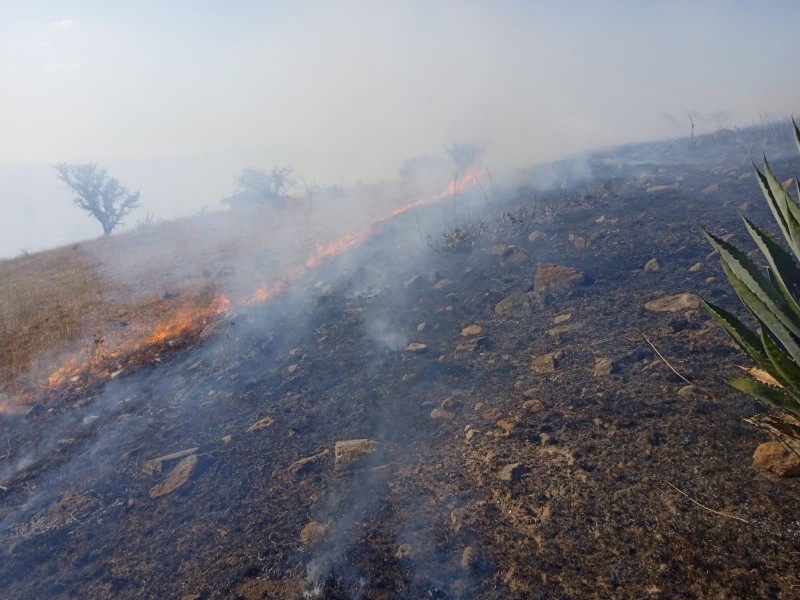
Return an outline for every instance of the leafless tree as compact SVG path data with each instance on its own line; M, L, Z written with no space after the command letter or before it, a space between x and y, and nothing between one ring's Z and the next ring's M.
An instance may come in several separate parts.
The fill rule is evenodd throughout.
M76 195L74 202L76 206L86 211L98 220L102 226L105 235L109 235L122 221L125 216L139 205L140 191L131 193L114 178L109 177L106 172L95 163L77 164L61 164L54 165L58 179L67 185Z

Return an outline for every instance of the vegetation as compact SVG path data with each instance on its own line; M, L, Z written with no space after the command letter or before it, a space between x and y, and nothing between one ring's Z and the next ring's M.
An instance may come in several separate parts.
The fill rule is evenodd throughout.
M233 205L255 205L261 207L268 205L279 206L285 206L289 193L296 183L294 176L294 167L288 166L276 167L269 171L263 169L247 168L242 170L235 180L237 188L235 194L221 201Z
M706 308L721 324L734 341L755 361L757 368L750 371L754 379L736 378L729 380L729 384L767 404L800 417L800 271L796 261L800 259L800 206L783 188L772 171L765 157L763 172L755 168L758 182L790 251L786 250L777 239L744 217L745 226L768 264L765 273L739 248L705 230L709 242L719 253L723 270L737 294L759 324L758 330L753 331L735 316L720 307L704 300ZM800 152L800 132L793 118L792 122L796 144ZM796 181L800 194L800 183Z
M122 219L131 211L138 206L140 192L129 193L120 183L117 179L109 177L104 169L93 163L79 164L61 164L54 165L58 178L77 194L74 200L75 205L86 211L100 222L105 235L109 235L118 225L122 224Z

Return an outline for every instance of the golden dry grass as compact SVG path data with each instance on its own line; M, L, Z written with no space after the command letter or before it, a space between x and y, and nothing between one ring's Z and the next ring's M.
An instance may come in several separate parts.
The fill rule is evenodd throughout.
M0 393L14 394L40 385L69 358L81 361L101 350L112 350L111 345L159 327L185 313L187 307L209 301L221 289L236 307L260 288L278 280L290 268L303 265L318 245L330 242L346 231L357 230L385 213L388 206L372 204L366 209L340 216L341 206L331 205L310 212L304 202L287 209L242 209L156 224L74 245L0 262L0 333L4 342L0 351Z

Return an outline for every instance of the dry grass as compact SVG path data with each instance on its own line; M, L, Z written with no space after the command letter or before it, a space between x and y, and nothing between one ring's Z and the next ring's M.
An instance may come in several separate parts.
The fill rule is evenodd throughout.
M245 209L144 226L134 231L116 234L70 246L0 262L0 333L4 342L0 351L0 393L16 394L46 382L49 375L71 357L80 362L126 337L130 338L157 327L186 311L186 307L208 301L220 289L230 298L234 308L258 288L276 281L291 266L303 265L319 242L323 244L364 223L381 214L379 206L342 217L333 203L310 212L302 202L290 209Z

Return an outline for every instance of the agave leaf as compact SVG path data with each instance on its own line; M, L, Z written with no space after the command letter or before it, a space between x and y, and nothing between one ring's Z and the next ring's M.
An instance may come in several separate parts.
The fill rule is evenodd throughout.
M751 379L737 378L727 380L729 385L754 397L769 406L778 408L800 416L800 405L784 390Z
M757 296L741 281L725 262L722 262L723 270L737 294L751 312L761 324L765 328L782 344L787 352L794 356L800 356L800 346L797 338L784 324L780 317L786 315L781 315L779 309L777 314Z
M753 262L746 255L733 245L704 230L711 244L720 254L723 270L736 291L754 315L776 333L789 352L795 353L793 348L797 348L797 355L800 356L800 349L794 341L783 335L783 330L789 330L795 337L800 338L800 324L796 321L783 296ZM745 296L752 299L746 301Z
M776 377L796 401L800 400L800 368L793 358L788 355L773 342L765 332L762 332L761 338L764 349L778 376Z
M763 173L754 165L755 171L759 185L775 219L776 220L787 243L796 257L800 260L800 248L795 241L800 239L800 223L792 214L786 202L786 197L785 193L776 197L771 188L767 176Z
M794 139L799 152L800 150L800 130L797 125L793 116L791 117L792 122L794 135Z
M748 373L756 380L760 382L774 387L783 388L784 386L767 371L757 367L738 367Z
M771 370L771 364L763 348L760 337L751 330L739 320L736 316L722 308L702 298L701 301L708 312L716 319L735 342L762 368L767 371Z
M792 309L796 316L800 317L800 306L796 299L800 282L800 271L789 253L771 236L762 229L743 217L746 226L750 234L767 260L771 267L774 275L773 283L783 295L787 303Z
M764 157L764 175L770 190L786 220L791 238L787 240L796 256L800 248L800 207L784 189L772 171L766 157Z

